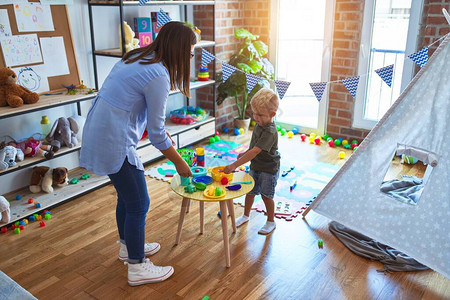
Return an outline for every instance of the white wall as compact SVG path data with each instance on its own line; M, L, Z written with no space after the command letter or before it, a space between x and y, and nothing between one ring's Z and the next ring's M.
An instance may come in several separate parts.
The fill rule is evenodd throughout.
M72 31L74 45L80 76L86 86L94 87L94 80L88 8L87 0L74 0L72 5L68 6L68 10ZM10 136L17 140L21 140L27 138L33 134L41 132L40 122L42 115L47 115L52 123L61 116L68 117L77 113L76 105L69 105L60 107L0 120L0 141L4 140L6 136ZM94 7L93 13L95 22L96 48L100 49L113 48L119 46L119 7ZM125 8L125 19L133 28L133 17L149 16L151 11L157 11L161 8L169 13L172 19L180 21L180 7L175 5L165 6L129 7ZM7 193L28 185L31 169L20 170L0 177L0 195ZM69 169L77 167L79 163L79 153L75 152L40 164L55 167L63 166ZM102 82L118 59L114 58L98 57L98 74ZM183 96L170 96L168 103L168 112L183 105ZM82 102L82 114L85 116L90 106L90 101Z

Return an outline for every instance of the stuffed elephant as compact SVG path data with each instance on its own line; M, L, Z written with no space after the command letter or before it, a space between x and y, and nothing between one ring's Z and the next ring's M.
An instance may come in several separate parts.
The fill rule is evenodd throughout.
M79 130L79 126L76 120L70 117L68 118L62 117L55 121L49 134L47 135L46 140L53 146L57 147L58 149L64 146L71 148L78 145L77 134Z

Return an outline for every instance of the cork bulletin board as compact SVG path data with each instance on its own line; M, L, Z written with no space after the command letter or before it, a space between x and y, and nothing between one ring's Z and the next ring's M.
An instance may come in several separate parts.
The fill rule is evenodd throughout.
M7 10L12 36L20 35L37 34L38 41L42 38L53 37L59 39L62 37L67 60L68 74L62 75L48 76L48 85L49 91L52 91L64 89L64 85L80 85L80 77L72 38L71 29L68 17L67 9L65 5L51 5L50 7L54 30L50 31L19 32L15 14L13 4L7 5L0 5L0 9ZM39 68L37 67L44 64L47 70L52 68L52 63L55 68L58 63L54 61L45 61L41 53L42 58L42 62L10 66L13 69L23 67ZM0 51L0 66L5 67L7 63L3 54L3 51ZM39 1L28 1L31 2L35 2L39 5ZM41 45L39 45L39 51L41 51Z

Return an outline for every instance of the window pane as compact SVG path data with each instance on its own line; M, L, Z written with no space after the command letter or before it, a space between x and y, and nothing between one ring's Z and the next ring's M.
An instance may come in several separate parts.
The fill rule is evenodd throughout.
M370 55L369 60L369 69L367 79L367 84L364 115L365 119L379 120L398 97L400 93L401 82L401 78L405 56L406 41L407 39L411 4L411 0L377 0L375 6ZM387 86L373 70L393 64L394 68L392 83L392 87Z

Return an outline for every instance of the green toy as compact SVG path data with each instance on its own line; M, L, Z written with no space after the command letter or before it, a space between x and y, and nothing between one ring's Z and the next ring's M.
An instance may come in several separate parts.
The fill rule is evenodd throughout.
M77 184L79 180L77 179L79 178L73 178L68 182L71 184Z
M188 149L184 148L182 149L178 149L177 151L179 154L188 165L189 166L193 166L195 162L195 151L191 149Z
M190 184L184 187L184 191L187 193L193 193L197 191L196 187L194 185Z
M221 140L219 136L215 135L217 136L214 136L215 143L216 142L217 142Z
M323 248L323 241L324 240L320 239L318 241L318 246L319 248Z
M204 191L206 188L206 184L202 182L196 182L195 184L195 188L200 191Z
M223 193L223 191L221 187L216 187L215 192L215 196L221 196Z
M86 174L84 174L79 178L82 180L88 180L86 179L90 178L90 176L87 172Z

